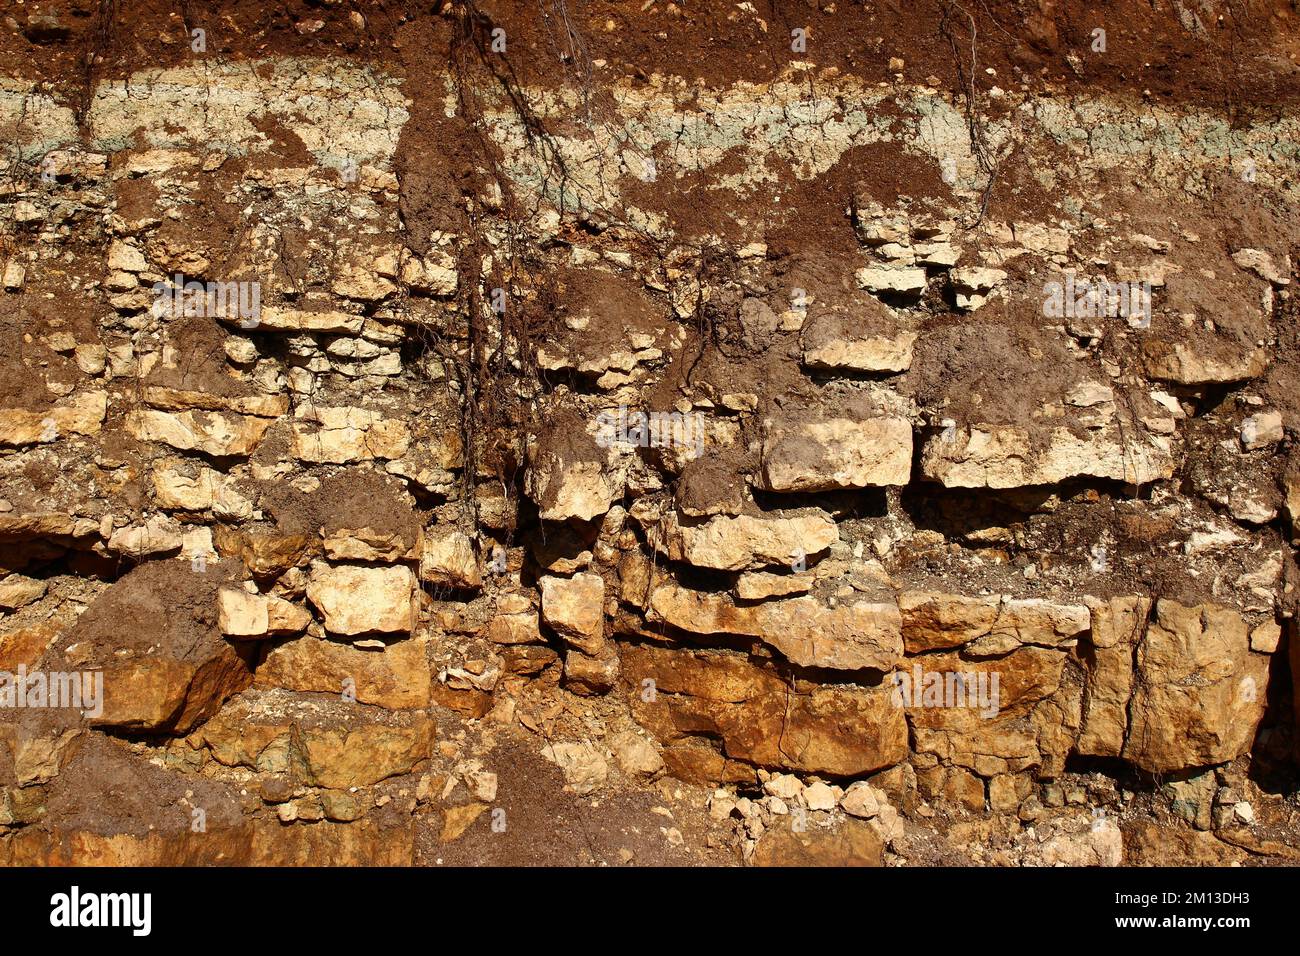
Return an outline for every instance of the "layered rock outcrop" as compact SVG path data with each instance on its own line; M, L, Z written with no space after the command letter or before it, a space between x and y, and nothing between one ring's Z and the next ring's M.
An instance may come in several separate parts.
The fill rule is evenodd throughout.
M151 29L157 62L135 62L129 24L91 34L59 3L48 15L18 11L0 50L0 122L10 178L0 191L0 263L6 348L0 378L0 863L425 863L508 829L497 815L568 820L600 790L643 798L665 774L692 787L696 824L726 831L727 842L686 836L670 809L656 849L607 847L658 861L800 862L934 862L908 833L934 819L998 818L1005 840L967 863L1162 863L1150 820L1172 818L1264 857L1281 853L1254 824L1259 779L1295 764L1296 578L1300 356L1293 277L1299 240L1294 69L1259 85L1261 109L1226 112L1186 90L1125 91L1089 75L1043 11L1013 56L952 78L952 48L908 32L872 73L827 33L861 37L860 14L823 8L812 48L756 58L687 55L670 21L762 48L772 27L747 3L725 14L650 3L639 14L577 15L567 52L526 4L442 5L390 24L359 10L289 4L290 33L232 14L199 51L178 22ZM1287 61L1273 35L1247 32L1251 69ZM635 63L649 34L688 60ZM1124 816L1124 834L1069 817L1096 810ZM1193 835L1169 853L1208 853Z

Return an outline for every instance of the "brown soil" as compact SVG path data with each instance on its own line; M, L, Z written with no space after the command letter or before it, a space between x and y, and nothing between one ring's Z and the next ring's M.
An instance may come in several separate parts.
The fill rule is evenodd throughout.
M192 809L202 808L209 830L237 825L243 817L237 789L194 775L182 776L157 767L140 757L139 748L97 733L80 738L76 753L48 790L46 815L71 831L81 830L107 835L120 833L140 837L155 831L174 833L192 830ZM86 792L94 792L98 799L87 801Z
M462 866L679 866L690 865L729 866L737 862L734 850L727 849L723 837L730 828L709 819L700 809L703 795L699 788L666 780L656 789L614 789L583 797L566 790L561 771L536 753L536 745L512 740L495 749L484 763L498 775L498 798L454 843L441 843L441 818L434 816L417 829L417 861L425 865ZM682 845L673 845L664 831L675 828L683 835ZM652 806L670 810L672 817L650 812ZM493 830L494 812L505 811L495 819L506 828ZM717 849L709 847L710 833L716 838Z
M145 380L146 384L229 397L241 397L259 394L251 382L240 380L231 375L223 344L229 333L214 319L205 317L177 319L168 329L168 343L175 352L176 362L174 368L158 363Z
M1060 402L1068 388L1082 380L1083 372L1058 338L1045 331L965 318L941 317L928 324L916 345L917 355L905 385L921 405L941 411L940 416L963 422L1024 425L1032 413L1049 401Z
M350 470L324 475L320 480L320 487L312 491L302 491L285 482L262 482L260 504L283 533L313 535L323 530L327 533L338 530L370 528L382 534L399 534L412 546L423 524L420 510L414 509L412 499L398 480L378 472Z
M517 72L579 83L597 73L593 61L603 60L621 75L671 72L711 84L741 78L761 82L794 58L808 59L873 81L890 82L889 58L905 57L908 77L937 76L955 90L965 85L973 19L978 72L993 68L1001 81L1138 93L1228 106L1285 102L1297 94L1298 14L1286 0L1258 0L1224 10L1218 16L1200 14L1201 24L1182 24L1173 5L1121 1L1100 10L1076 0L1030 4L999 0L973 8L929 0L920 7L893 2L853 2L846 5L757 6L753 14L727 5L655 3L638 15L608 2L570 12L584 44L575 63L557 64L560 30L556 15L517 0L494 0L472 6L484 33L501 24L509 32ZM139 66L139 50L147 44L152 58L167 65L191 60L187 28L207 26L209 54L411 56L411 34L431 24L444 42L456 18L464 15L459 6L402 4L365 10L359 25L347 9L304 5L268 8L252 0L225 0L188 16L161 0L146 0L130 16L108 15L84 0L8 6L9 29L0 53L34 78L48 80L76 74L90 49L99 55L93 78L122 77ZM798 26L807 29L807 53L791 54L791 31ZM1108 31L1106 54L1092 53L1092 29Z
M212 649L225 643L216 627L216 591L231 580L234 569L231 562L208 564L203 572L195 570L187 560L157 560L142 564L118 580L107 592L80 616L75 625L48 651L46 669L57 670L59 662L94 662L102 666L127 649L137 655L162 654L177 660L202 660L211 655Z

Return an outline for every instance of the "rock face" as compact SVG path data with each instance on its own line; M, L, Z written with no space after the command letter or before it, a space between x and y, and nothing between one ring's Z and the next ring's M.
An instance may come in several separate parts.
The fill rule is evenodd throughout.
M829 418L823 421L801 422L768 421L765 425L766 434L761 453L760 484L765 490L783 492L808 492L907 484L910 476L912 452L912 432L910 422L900 418L883 418L858 421L845 418Z
M173 413L151 409L130 413L128 424L132 437L145 442L163 443L181 451L195 451L218 458L245 457L252 454L271 424L271 420L225 413L200 411Z
M434 735L430 721L419 713L368 711L365 720L340 723L331 711L341 711L347 706L341 703L292 714L293 703L266 699L254 691L250 697L231 703L218 718L207 723L189 739L191 746L207 750L223 766L244 766L271 773L298 770L306 784L333 790L369 786L390 777L408 773L429 754ZM292 712L284 714L286 704Z
M1078 730L1078 693L1065 681L1066 654L1037 647L1026 647L999 659L970 660L948 652L921 657L923 673L974 675L962 681L969 688L993 688L992 677L998 675L996 696L989 692L987 702L976 697L974 706L961 706L959 700L939 697L937 703L914 691L905 702L918 753L927 755L936 764L923 772L932 779L946 774L948 786L964 772L985 779L1032 769L1047 777L1060 773ZM982 803L984 788L980 783L979 798Z
M899 596L903 638L908 652L913 654L965 645L970 653L991 654L1005 653L1026 644L1054 647L1087 631L1090 626L1089 610L1085 606L1056 604L1042 599L1015 599L1008 596L968 597L957 595L910 591Z
M684 562L697 567L729 571L787 565L826 550L838 537L834 521L822 511L805 510L789 513L750 515L719 515L704 520L690 519L673 512L667 515L655 532L655 539L670 560Z
M1134 675L1136 686L1131 703L1131 724L1122 756L1145 769L1159 772L1228 762L1251 747L1267 696L1268 658L1250 651L1248 626L1234 610L1210 605L1187 607L1164 598L1156 603L1155 615L1137 649Z
M903 372L911 366L917 333L912 331L897 331L890 334L871 334L848 315L827 313L810 319L803 329L801 339L804 366L815 369L866 372ZM888 325L893 316L884 316L883 325Z
M849 685L826 687L808 685L793 693L778 674L750 663L744 656L721 652L668 650L642 647L624 653L624 677L634 687L652 686L653 693L634 700L634 714L665 744L664 759L671 773L697 780L744 778L743 763L846 776L860 775L896 763L907 751L907 734L902 712L893 705L887 688Z
M222 634L232 638L255 638L296 633L306 628L312 619L309 612L295 604L269 595L253 594L236 588L223 588L218 595L218 625Z
M46 653L39 666L46 672L102 672L103 685L102 713L87 715L92 725L131 731L184 733L216 713L227 698L247 687L254 677L247 653L224 640L217 625L219 573L197 573L185 562L148 563L120 579Z
M10 3L0 41L0 326L0 864L629 863L1100 865L1298 860L1286 782L1300 759L1297 559L1300 530L1299 74L1293 69L1296 4L1172 6L1113 0L1110 49L1087 69L1072 8L994 0L944 22L899 5L807 4L806 48L796 52L762 4L562 5L563 45L547 4L405 4L394 18L375 5L287 0L270 17L255 4L226 4L210 23L138 15L128 4ZM1140 105L1121 82L1175 63Z
M1078 753L1095 756L1120 756L1129 728L1129 702L1133 693L1134 671L1134 649L1142 640L1151 609L1151 601L1141 596L1094 602L1091 613L1092 631L1087 661L1088 673L1082 727L1077 747Z
M324 628L331 633L350 636L373 632L394 633L409 633L413 622L412 600L414 578L410 570L404 567L373 568L319 565L313 569L307 587L307 596L323 616Z
M790 828L780 827L767 831L757 845L752 862L754 866L804 867L815 866L844 867L848 866L867 867L881 867L884 847L879 836L870 826L850 818L829 832L804 830L796 831Z
M542 620L550 626L570 645L592 655L599 654L604 646L604 580L597 574L581 573L570 579L550 577L541 579Z
M562 743L549 745L543 749L542 756L558 766L564 775L568 787L575 793L582 795L591 793L603 784L608 774L608 765L601 753L590 743Z
M400 459L409 446L410 432L403 422L386 419L372 411L353 407L311 407L303 412L294 424L293 454L302 461L340 464L377 458Z
M106 410L106 393L99 391L79 396L69 403L56 406L44 413L20 409L0 409L0 447L18 448L48 442L70 435L94 436L99 432Z
M526 477L526 485L529 495L538 506L540 517L549 521L563 521L569 519L591 520L605 514L613 503L616 493L606 456L579 422L570 421L546 433L533 451Z
M177 460L159 464L153 471L152 478L155 497L159 507L167 510L202 511L211 510L214 517L241 520L252 518L253 504L240 492L235 481L216 470L204 467L191 467L182 461Z
M337 694L350 693L358 702L395 710L416 708L426 705L432 693L432 675L428 660L429 642L427 638L398 641L381 648L359 648L339 641L304 636L277 644L267 651L257 670L255 686L264 689L282 688L295 691Z
M482 583L482 576L472 540L466 535L457 531L442 531L435 534L427 534L424 539L419 568L420 579L462 588L479 588Z
M1300 457L1293 453L1288 465L1281 478L1282 487L1286 512L1290 523L1292 541L1300 540Z
M927 442L920 460L924 476L955 488L1012 488L1029 485L1052 485L1073 477L1086 476L1143 485L1172 476L1174 467L1167 440L1155 435L1143 443L1107 433L1081 437L1064 428L1054 429L1038 448L1027 431L1011 426L976 426L950 440L942 435Z
M0 843L0 862L7 866L48 866L110 861L123 866L270 865L409 865L413 860L412 827L391 815L347 823L323 820L316 826L286 827L276 818L247 818L241 812L238 786L173 773L132 756L122 744L107 738L87 741L60 771L63 787L49 796L47 807L66 821L62 827L25 826ZM112 788L126 822L99 817L70 798L74 792L102 794ZM190 812L168 814L148 823L149 808L161 801L186 801L182 808L204 808L203 828L197 827Z
M1253 378L1263 373L1267 365L1266 355L1259 349L1241 350L1220 349L1216 355L1195 351L1183 343L1177 343L1171 348L1152 349L1147 362L1147 373L1154 379L1185 385L1211 385L1231 383Z
M755 637L774 648L796 665L851 670L867 668L889 670L902 653L901 620L898 607L891 602L862 602L828 607L812 597L799 597L751 606L738 605L725 596L689 590L672 585L656 588L649 602L648 620L667 623L683 631L705 635L731 634Z

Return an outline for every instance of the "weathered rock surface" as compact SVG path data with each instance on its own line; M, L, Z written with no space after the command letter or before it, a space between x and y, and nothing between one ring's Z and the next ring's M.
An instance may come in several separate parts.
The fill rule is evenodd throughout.
M824 420L791 422L775 420L765 421L765 436L761 453L760 487L770 491L785 492L810 492L907 484L910 477L912 453L911 423L901 418L871 418L860 420L845 418L828 418Z
M969 430L958 430L951 440L941 435L927 441L921 456L921 470L926 477L954 488L1012 488L1030 485L1050 485L1078 476L1109 479L1134 484L1147 484L1173 475L1174 463L1166 438L1152 435L1141 441L1121 438L1119 434L1099 433L1082 438L1066 428L1055 428L1041 444L1036 444L1026 430L1010 426L972 425Z
M1087 671L1083 723L1076 748L1079 753L1097 756L1120 756L1128 731L1130 702L1134 687L1134 651L1144 637L1152 601L1141 596L1093 602L1091 608L1091 631L1089 645L1084 652Z
M872 334L864 330L848 317L828 314L810 320L804 327L801 339L804 364L810 368L830 370L848 370L860 372L902 372L911 367L917 332L901 331L891 334Z
M1122 756L1144 769L1160 772L1225 763L1250 748L1267 698L1268 657L1250 652L1248 624L1233 610L1213 605L1185 606L1164 598L1156 602L1154 617L1135 653L1135 688L1130 707L1130 725Z
M325 628L332 633L349 636L373 632L406 633L412 629L414 577L410 569L403 567L370 568L319 564L313 568L307 587L307 596L323 616Z
M570 645L590 655L599 655L604 647L604 580L598 574L580 573L571 578L546 577L540 581L542 620L553 629Z
M88 716L92 725L132 731L184 733L216 713L227 698L247 687L253 681L253 670L245 654L224 640L217 625L217 594L222 582L217 571L195 572L184 562L153 562L140 567L114 584L47 653L41 663L46 671L91 670L103 672L102 713Z
M0 826L0 862L35 864L689 863L1087 866L1296 862L1300 836L1283 792L1300 747L1295 610L1300 511L1295 142L1294 9L1158 12L1116 0L1109 53L1049 62L1080 37L1072 10L983 5L947 25L979 32L978 69L952 78L954 36L880 4L869 32L833 4L808 7L807 48L794 58L754 55L788 29L749 4L565 10L561 56L545 10L493 10L509 32L510 56L464 57L464 29L488 23L448 4L398 17L292 0L270 18L233 4L187 52L188 17L157 23L129 12L17 4L0 39L0 146L7 174L0 204ZM102 698L62 707L40 697L87 676L104 681ZM1121 78L1161 72L1138 110ZM1142 22L1143 43L1123 42L1124 22Z
M1066 653L1027 646L1002 658L969 661L951 653L935 653L918 659L926 672L941 674L974 674L977 679L965 681L967 687L979 687L980 674L991 684L993 674L998 676L996 708L973 706L950 706L940 697L938 705L915 691L906 709L918 753L931 755L945 766L965 768L983 779L1036 767L1045 777L1060 772L1077 734L1079 699L1074 688L1065 683Z
M719 515L703 520L693 519L671 512L662 519L660 526L651 532L652 538L670 560L681 561L699 567L721 570L759 569L775 565L787 565L826 550L839 537L835 523L825 512L809 509L795 511L754 515Z
M470 538L461 532L441 529L435 532L426 532L423 537L419 568L419 575L422 580L463 588L479 588L483 582L475 547Z
M132 436L141 441L163 443L181 451L197 451L217 458L244 457L252 454L270 426L272 420L251 416L216 412L194 411L171 413L154 409L135 410L128 414L127 423Z
M602 754L594 745L584 742L564 742L547 745L542 751L542 756L558 766L563 773L568 786L576 793L582 795L590 793L604 784L609 770L607 762Z
M727 595L694 591L670 584L656 588L651 596L648 615L650 621L661 621L687 632L705 635L730 634L755 637L782 653L791 662L803 666L853 670L869 668L889 670L902 653L901 619L897 605L892 602L863 601L829 607L812 597L798 597L751 606L736 605Z
M1090 626L1089 610L1086 606L1058 604L1039 598L1017 599L1005 596L972 597L905 590L899 597L903 639L909 654L966 646L969 653L988 654L1005 653L1025 644L1054 647L1087 631Z
M293 428L293 455L306 462L325 462L339 464L379 459L397 459L404 455L410 443L409 427L403 422L389 419L374 411L353 407L320 407L310 406L297 412Z
M787 825L767 830L757 844L752 861L753 865L763 867L810 867L817 866L840 867L881 867L884 847L882 840L870 826L858 820L848 819L828 831L804 829L798 831Z
M299 772L305 784L333 789L371 785L392 776L409 773L430 754L435 733L429 719L420 712L400 712L372 709L359 712L345 702L332 702L326 709L299 707L292 701L281 702L253 692L223 710L218 718L207 723L190 737L191 746L207 749L218 763L228 766L245 766L272 773ZM349 719L341 718L346 709Z
M886 687L847 685L820 687L808 685L794 692L779 675L749 662L744 656L725 652L687 651L631 646L624 653L624 677L633 688L653 680L653 700L633 699L634 714L664 743L664 759L671 772L692 779L720 779L730 762L852 776L895 764L907 751L907 736L902 711L894 706ZM721 741L721 752L708 745L709 739Z
M232 638L259 638L275 635L284 635L303 631L312 620L311 614L302 607L271 595L254 594L239 588L223 588L218 595L218 625L222 634Z
M103 391L84 394L65 404L56 406L44 413L18 409L0 409L0 447L16 448L59 440L74 435L91 437L98 434L106 413L107 395Z
M432 668L428 659L429 640L421 637L396 641L381 648L361 648L348 644L307 635L282 642L267 651L256 672L255 686L260 689L281 688L294 691L352 695L359 703L397 710L427 706L431 698Z

